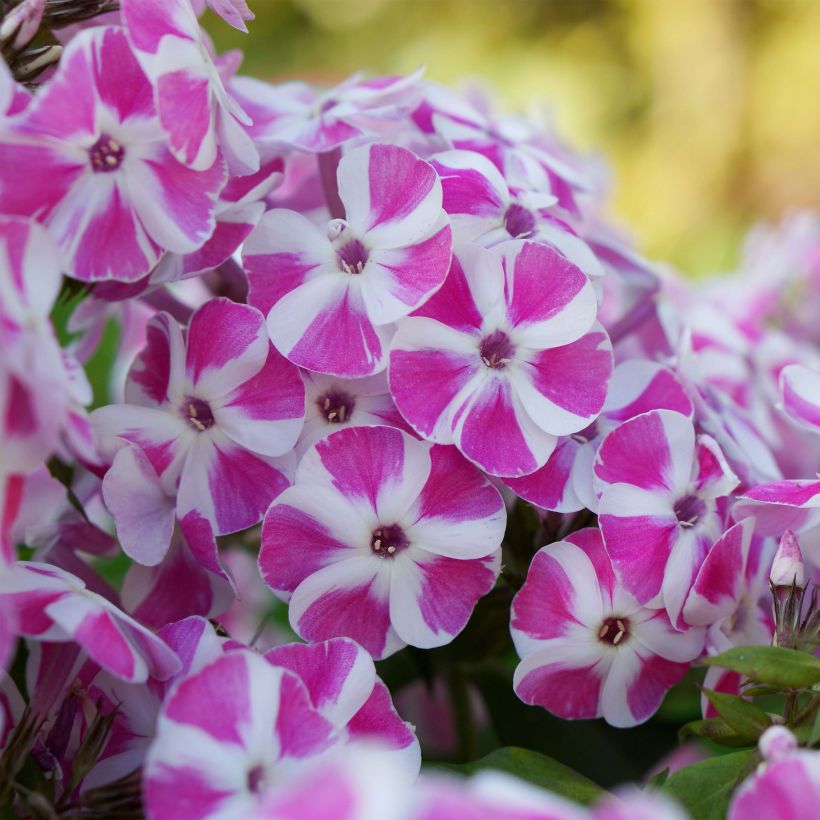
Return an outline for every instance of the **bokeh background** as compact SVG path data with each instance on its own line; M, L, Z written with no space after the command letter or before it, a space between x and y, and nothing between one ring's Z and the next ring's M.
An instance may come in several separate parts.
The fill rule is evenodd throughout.
M331 85L358 70L374 73L406 73L424 64L427 78L450 84L479 83L491 92L501 110L516 114L547 109L561 137L580 150L604 154L612 166L612 213L651 258L669 261L692 276L729 269L737 262L740 242L748 226L761 219L775 220L796 209L820 206L820 0L248 0L257 17L245 36L212 17L206 23L219 50L240 47L246 54L243 71L274 81L298 78Z

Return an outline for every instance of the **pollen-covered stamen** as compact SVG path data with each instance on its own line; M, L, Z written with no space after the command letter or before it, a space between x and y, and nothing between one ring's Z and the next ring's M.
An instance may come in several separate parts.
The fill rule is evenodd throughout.
M347 243L337 251L337 257L340 269L344 272L350 274L361 274L368 261L368 252L364 245L357 239L353 239Z
M124 147L110 136L106 134L102 134L95 144L89 150L89 155L92 168L96 172L106 173L116 171L121 165L124 159L125 153Z
M598 637L599 641L613 646L617 646L624 642L629 634L629 619L621 617L609 617L603 621L598 632Z
M514 203L509 206L504 216L505 227L508 233L514 238L530 238L535 232L535 218L531 212L525 208Z
M340 390L329 390L320 396L317 400L317 404L321 413L327 422L333 424L340 424L350 420L352 414L355 407L355 399L349 394Z
M209 429L215 425L215 419L213 413L208 403L200 399L188 397L183 403L182 414L190 425L199 431L204 431Z
M496 369L504 368L513 358L515 354L515 348L508 335L499 329L483 339L480 344L479 351L482 362L489 368Z
M706 505L697 495L687 495L676 502L673 509L679 525L684 528L693 527L706 511Z
M404 532L400 526L396 525L380 526L374 530L371 539L371 551L376 555L383 558L391 558L409 546L409 542Z

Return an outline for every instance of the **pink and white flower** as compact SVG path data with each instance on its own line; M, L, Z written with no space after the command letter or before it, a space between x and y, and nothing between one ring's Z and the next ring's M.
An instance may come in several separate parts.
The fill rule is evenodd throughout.
M798 364L793 364L785 367L781 370L779 380L783 410L789 418L810 431L816 433L820 433L820 374Z
M423 88L423 101L413 113L414 122L429 138L445 142L446 147L480 153L490 160L504 177L518 187L555 195L561 210L576 215L579 210L579 198L594 189L592 183L578 158L561 146L553 135L520 118L493 115L487 100L476 94L469 100L447 88L427 82Z
M785 727L775 726L764 732L759 741L759 748L764 759L757 771L737 788L728 809L727 820L746 820L757 817L770 817L785 820L799 820L815 815L820 797L820 752L798 748L796 739Z
M289 616L292 627L306 640L318 641L337 636L352 637L375 658L385 658L406 644L427 648L448 644L464 627L478 599L491 589L498 574L501 542L506 519L503 502L497 490L453 449L420 442L399 430L386 427L360 427L341 430L314 445L300 461L294 485L273 502L264 520L259 563L263 578L278 596L290 601Z
M120 679L132 682L145 682L149 676L162 681L177 672L180 665L177 656L163 641L101 596L89 590L80 579L50 564L20 561L0 575L0 597L16 611L16 629L19 635L37 641L55 643L74 642L98 665Z
M664 610L641 605L617 579L598 529L585 529L540 550L532 561L526 582L513 601L511 631L521 661L514 674L514 689L525 703L536 704L565 719L603 718L612 725L620 727L633 726L646 721L657 710L666 691L683 677L692 661L702 653L705 629L675 630Z
M218 535L239 531L258 522L272 499L288 484L281 458L293 448L304 420L304 388L297 370L272 348L265 332L263 318L254 308L215 298L194 312L185 335L169 314L160 314L149 324L147 345L132 368L126 390L127 404L105 406L91 415L103 451L113 463L103 485L104 498L117 523L120 539L127 553L143 564L154 565L164 557L173 528L174 512L182 524L194 530L206 526Z
M770 603L764 603L764 596L767 591L769 559L759 538L753 541L754 519L747 518L727 530L714 544L700 567L682 610L683 621L688 625L707 628L706 649L708 654L718 654L735 646L770 645L775 626L770 611ZM741 676L734 672L710 666L703 685L708 689L736 694L740 693ZM717 713L704 695L701 701L704 717L715 717Z
M482 154L472 151L454 150L434 155L430 161L442 179L443 207L450 217L456 242L475 241L487 247L512 239L526 239L545 243L553 247L590 277L602 277L605 271L588 245L563 221L558 219L549 210L558 200L553 194L535 190L511 188L496 166Z
M269 650L263 657L275 666L289 670L300 678L308 690L313 707L338 729L340 738L349 743L363 742L378 743L385 755L396 758L401 770L411 783L418 775L421 763L420 748L412 727L400 718L393 706L389 690L377 676L374 663L369 653L349 638L335 638L318 644L310 645L292 643Z
M288 148L321 156L320 163L332 168L339 159L334 155L345 143L367 136L376 136L382 129L382 124L398 120L418 102L418 81L421 71L405 76L388 76L364 80L355 75L334 88L319 92L304 82L290 82L274 85L249 77L237 77L231 83L230 88L253 120L250 132L257 144L266 150Z
M312 706L308 692L297 675L272 665L251 651L231 651L178 683L165 701L158 719L156 736L148 751L144 776L144 798L147 815L154 820L175 820L181 816L192 819L211 817L254 817L269 788L298 772L301 763L322 753L336 743L336 729Z
M417 433L442 445L454 443L465 456L491 475L518 476L531 473L544 465L556 447L557 437L581 431L595 419L603 406L612 369L612 351L606 332L594 322L597 308L593 288L584 273L549 246L517 241L500 246L497 252L474 245L459 245L444 287L426 304L401 324L391 347L389 379L396 406Z
M235 174L252 174L259 169L259 155L246 129L253 121L226 89L210 50L210 43L200 27L190 0L126 0L122 4L122 14L129 40L143 69L151 79L160 124L168 136L171 152L186 166L199 171L212 168L222 153Z
M35 217L45 224L60 248L68 275L87 281L113 279L132 282L148 274L164 250L187 254L202 246L214 231L216 198L226 179L223 161L214 161L202 172L188 169L172 157L154 107L151 84L140 68L120 27L104 27L80 32L67 46L56 73L32 103L0 130L0 194L5 212ZM32 167L39 168L35 179L26 171Z
M691 417L692 404L684 388L670 369L658 363L636 359L631 359L616 365L601 413L595 421L582 431L561 439L545 465L533 473L519 478L506 479L502 482L522 498L544 509L565 513L578 511L586 507L593 511L598 511L598 500L593 481L593 462L603 436L627 419L654 409L669 409Z
M326 233L297 212L277 208L267 213L245 244L243 258L250 285L249 302L267 314L268 331L275 347L291 361L309 370L347 377L364 377L385 369L394 324L427 300L444 282L451 259L451 234L447 218L441 206L441 185L433 167L404 148L382 143L353 149L343 156L337 169L338 194L344 206L344 218L330 220Z
M296 446L296 453L299 458L314 444L322 438L345 427L377 425L389 426L412 432L397 409L389 390L386 373L381 373L359 379L346 379L302 370L306 391L306 414L305 425Z
M601 494L599 505L599 521L606 548L621 583L640 603L665 607L673 623L678 624L681 610L697 573L708 551L723 529L717 501L731 493L738 483L716 442L706 434L696 435L692 422L682 414L667 410L655 410L632 418L608 434L598 450L594 470Z

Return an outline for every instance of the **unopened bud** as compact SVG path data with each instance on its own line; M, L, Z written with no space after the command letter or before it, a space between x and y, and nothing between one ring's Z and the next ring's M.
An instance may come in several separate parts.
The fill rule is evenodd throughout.
M770 581L774 587L790 587L794 586L800 589L804 589L806 585L805 570L802 553L795 534L790 530L786 530L782 537L771 568Z
M758 745L762 757L770 763L788 756L794 752L798 746L797 739L789 729L781 725L776 725L765 730L759 739Z

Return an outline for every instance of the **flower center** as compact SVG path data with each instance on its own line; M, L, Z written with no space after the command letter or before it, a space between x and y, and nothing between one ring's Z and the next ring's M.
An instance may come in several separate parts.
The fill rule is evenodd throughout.
M619 646L629 635L629 619L621 617L609 617L603 621L598 632L598 639L603 643L613 646Z
M535 223L535 219L532 213L525 208L517 204L511 204L507 210L504 219L506 231L514 238L526 238L534 235Z
M693 527L706 510L704 502L697 495L687 495L677 501L673 508L680 527Z
M123 146L107 134L102 134L95 144L89 150L90 161L94 172L105 173L116 171L121 165L124 159L125 153Z
M317 399L317 404L321 413L327 422L331 424L343 423L349 420L355 407L355 402L352 396L340 390L329 390Z
M367 248L357 239L353 239L340 248L337 252L337 257L340 270L349 274L361 274L368 260Z
M261 791L265 784L265 770L261 765L257 765L247 772L247 787L250 792L257 793Z
M391 558L409 546L409 542L401 527L397 525L392 525L388 526L381 526L374 530L371 539L371 550L373 554L383 558Z
M215 419L209 404L201 399L188 397L183 404L182 416L186 418L189 424L199 431L204 431L213 427L215 423Z
M488 368L497 369L503 368L513 359L515 352L515 348L508 335L499 329L482 340L480 346L479 351L482 361Z

